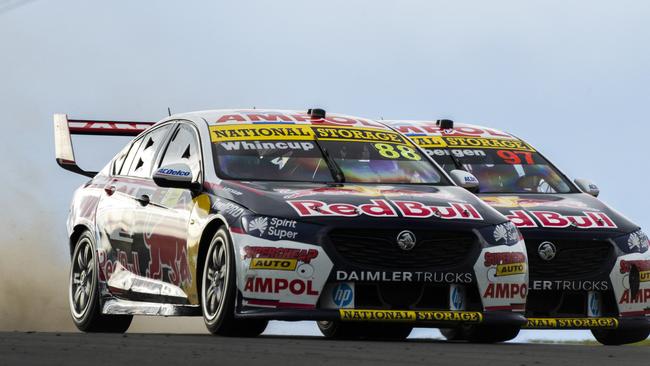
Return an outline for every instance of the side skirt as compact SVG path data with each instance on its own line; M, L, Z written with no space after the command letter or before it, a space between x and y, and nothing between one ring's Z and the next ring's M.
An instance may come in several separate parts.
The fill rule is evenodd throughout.
M201 309L199 305L189 305L171 304L148 302L131 301L122 299L110 298L103 301L102 314L125 315L138 315L161 316L201 316Z

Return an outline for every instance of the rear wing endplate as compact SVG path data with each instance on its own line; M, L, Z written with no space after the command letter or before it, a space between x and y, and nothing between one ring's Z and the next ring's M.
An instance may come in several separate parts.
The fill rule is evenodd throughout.
M156 122L135 122L68 119L67 114L54 114L54 126L55 148L56 160L59 166L69 171L89 177L93 177L98 173L91 171L85 171L78 166L75 159L71 135L91 135L114 136L136 136L154 124Z

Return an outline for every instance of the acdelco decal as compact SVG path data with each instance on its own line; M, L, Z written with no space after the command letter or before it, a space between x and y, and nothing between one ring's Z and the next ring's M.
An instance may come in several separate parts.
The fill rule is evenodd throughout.
M305 125L281 124L274 125L270 124L263 124L259 125L234 125L210 126L211 142L233 141L252 140L313 140L313 133L310 127Z
M402 201L370 200L371 203L358 205L343 203L327 203L316 200L294 200L286 202L301 216L332 216L353 217L362 215L366 215L376 217L397 217L399 212L402 217L409 218L425 218L436 217L442 219L453 219L482 220L483 218L473 205L461 203L452 203L447 206L439 206L427 205L420 202L412 201Z
M257 258L276 259L293 259L305 263L309 263L319 255L318 250L314 249L301 249L291 248L273 247L251 246L247 246L243 248L244 252L243 259L253 259Z
M551 211L535 211L513 210L510 215L505 216L514 223L518 228L526 228L537 227L533 217L539 222L540 226L548 228L562 228L573 227L581 229L604 229L617 228L617 226L611 218L605 212L583 212L584 215L565 215Z
M598 328L613 329L617 328L619 324L617 319L613 318L528 318L527 324L524 325L523 328L532 329L591 329Z
M294 295L307 295L312 296L319 295L319 292L313 289L313 282L309 280L296 279L290 280L282 278L273 278L251 277L252 278L247 278L244 291L255 293L263 293L272 294L287 290Z
M474 312L459 311L455 312L451 311L411 311L389 310L365 310L353 309L349 310L343 309L339 309L340 319L344 321L389 321L408 322L423 321L450 322L481 323L483 319L482 313Z
M453 137L431 136L411 136L411 138L418 146L425 148L459 148L484 149L519 150L517 151L536 152L533 148L522 141L511 139L488 138L478 137Z
M394 132L390 131L376 129L362 128L321 127L314 127L313 130L318 139L325 140L363 141L378 142L385 142L397 144L409 144L402 136Z

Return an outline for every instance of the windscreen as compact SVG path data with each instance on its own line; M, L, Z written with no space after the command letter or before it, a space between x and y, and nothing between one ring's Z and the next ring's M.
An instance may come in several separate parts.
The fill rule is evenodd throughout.
M429 136L425 137L413 137L414 141L419 145L447 171L458 169L466 170L476 176L479 181L479 188L481 193L568 193L573 191L566 178L543 157L529 145L517 139L504 139Z
M359 183L424 184L449 184L441 175L435 166L412 144L398 133L384 129L304 125L296 124L249 124L245 125L211 126L211 136L217 174L224 179L309 182L337 182L337 172L341 173L343 181Z

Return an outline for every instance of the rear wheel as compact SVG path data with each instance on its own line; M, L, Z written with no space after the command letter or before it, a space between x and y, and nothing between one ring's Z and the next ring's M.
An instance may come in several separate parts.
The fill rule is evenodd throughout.
M650 336L650 330L641 329L639 330L590 330L598 342L604 345L621 345L635 343L640 342L646 339Z
M214 335L242 337L252 337L257 336L265 330L268 322L264 320L258 320L236 319L234 315L237 292L236 279L235 260L232 247L226 229L220 228L212 239L204 260L201 287L201 304L204 321L208 330Z
M468 341L474 343L499 343L508 341L514 339L519 334L520 328L518 327L489 327L473 325L460 326L462 327L440 329L441 332L446 339L452 341Z
M319 321L317 323L321 332L325 337L333 339L360 339L383 340L400 341L406 339L411 333L413 326L406 324L384 323L358 323L334 321Z
M133 316L128 315L110 315L102 314L100 305L96 253L94 248L92 236L88 232L84 232L78 239L73 252L70 274L69 291L69 300L71 313L74 324L80 330L86 332L123 333L129 328Z

